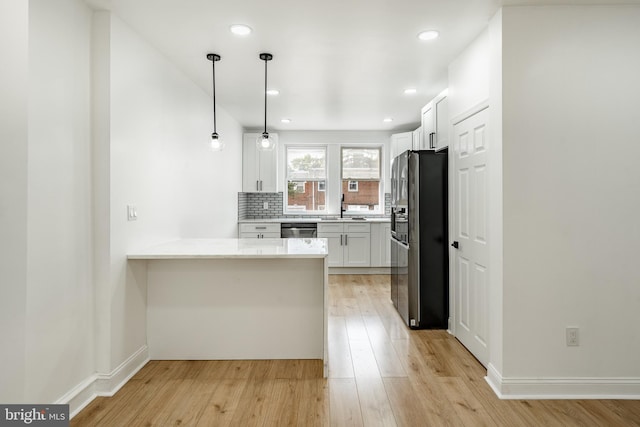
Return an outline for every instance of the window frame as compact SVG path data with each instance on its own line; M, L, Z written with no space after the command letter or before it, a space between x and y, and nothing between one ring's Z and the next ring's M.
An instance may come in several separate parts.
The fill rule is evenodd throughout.
M383 188L384 183L383 158L384 151L382 146L375 144L369 145L365 144L359 145L350 145L346 144L340 146L340 152L339 156L340 166L339 170L340 178L340 189L342 189L342 184L345 180L343 173L344 150L378 150L378 179L359 179L355 180L356 184L360 181L374 181L378 182L378 208L371 211L364 212L360 210L348 210L349 205L345 202L347 209L343 212L348 215L355 214L362 216L372 215L372 216L384 214L384 192ZM349 184L347 184L347 192L356 192L349 190ZM346 181L355 181L351 178Z
M327 210L329 194L327 190L329 178L329 150L327 145L287 144L283 146L284 148L284 186L283 209L283 214L300 215L324 215L329 214ZM325 182L325 191L318 188L318 192L324 194L324 204L317 204L317 207L324 207L324 210L302 210L289 209L289 193L288 188L289 180L289 149L306 150L322 150L324 153L324 179L312 179L306 178L304 182L304 187L306 192L306 183L312 183L312 187L315 188L315 182ZM291 180L299 185L301 181Z

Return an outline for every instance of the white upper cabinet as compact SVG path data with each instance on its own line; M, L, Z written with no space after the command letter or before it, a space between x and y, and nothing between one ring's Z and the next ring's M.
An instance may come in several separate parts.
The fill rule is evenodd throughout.
M266 151L258 150L256 142L260 134L244 134L243 139L243 192L277 192L278 157L277 134L269 134L276 140L276 148L270 151Z
M420 127L413 131L412 134L413 138L412 139L412 149L415 150L419 150L423 148L421 148L422 134L422 126L420 126Z
M433 135L435 131L433 108L433 102L429 102L428 104L421 108L421 125L422 131L421 140L419 145L421 150L433 149Z
M435 151L448 147L449 135L449 120L448 105L447 92L445 91L433 100L434 107L435 139Z
M447 94L447 90L445 90L421 109L422 137L420 143L420 149L427 150L439 150L448 147L449 120Z
M402 132L404 133L391 134L391 139L390 162L397 156L404 151L413 149L413 132Z

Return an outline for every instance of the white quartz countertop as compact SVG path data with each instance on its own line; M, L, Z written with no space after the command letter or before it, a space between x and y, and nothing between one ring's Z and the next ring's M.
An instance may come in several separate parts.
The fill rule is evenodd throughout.
M187 239L171 241L128 253L127 259L221 259L242 258L246 259L269 258L322 258L328 255L328 241L324 238L310 238L266 239Z
M311 217L309 218L273 218L251 219L246 219L238 220L238 223L320 223L343 222L356 223L360 222L381 223L390 222L390 217L367 217L363 220L355 220L349 217L348 218L323 219L316 217Z

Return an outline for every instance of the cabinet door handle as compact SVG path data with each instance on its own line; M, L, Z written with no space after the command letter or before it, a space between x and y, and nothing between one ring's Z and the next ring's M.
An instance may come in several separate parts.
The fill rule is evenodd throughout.
M255 228L259 230L266 230L267 227L265 226L256 226Z
M429 148L433 149L437 148L435 146L435 132L433 132L429 134Z
M343 246L343 236L341 233L340 238L340 245Z
M348 235L343 236L345 237L345 246L348 245Z
M257 180L256 183L256 191L259 191L259 180Z

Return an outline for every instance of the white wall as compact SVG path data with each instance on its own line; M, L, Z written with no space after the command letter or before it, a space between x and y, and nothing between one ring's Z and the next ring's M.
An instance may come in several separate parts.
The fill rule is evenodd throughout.
M139 272L127 267L126 254L129 250L165 240L194 237L235 237L237 233L237 192L241 190L242 128L222 108L218 108L218 132L226 139L226 149L221 152L210 152L208 145L213 123L211 97L187 78L163 56L113 14L110 29L110 173L110 243L111 279L109 284L110 306L110 368L113 369L146 344L146 289ZM127 221L126 208L129 204L136 205L138 213L137 221ZM211 66L203 54L202 68Z
M504 376L514 378L564 378L635 379L637 388L640 379L640 284L637 263L640 229L638 225L640 169L637 165L640 149L637 127L639 121L640 77L640 7L610 6L575 7L512 7L503 9L503 28L504 282ZM565 346L566 326L580 327L580 347Z
M389 173L390 138L392 132L382 131L279 131L279 154L278 182L280 187L279 191L286 192L285 173L285 145L304 145L327 146L327 164L329 177L340 177L341 171L340 149L341 145L348 146L369 145L382 147L383 183L383 192L391 192L388 187ZM340 213L340 205L339 196L330 196L342 193L340 180L329 180L327 190L329 195L328 214L335 215Z
M27 219L27 206L28 68L28 3L21 0L5 0L0 3L0 51L2 55L2 65L0 69L0 151L0 334L2 341L0 348L0 402L8 403L24 402L26 323Z
M449 117L453 119L480 103L489 99L490 77L489 30L485 28L472 43L463 50L449 66L449 78L448 99Z
M90 120L90 92L89 81L90 59L90 11L83 2L76 0L31 0L29 4L29 80L28 213L26 369L26 395L29 401L38 402L54 401L94 372L93 361L93 289L91 271Z

